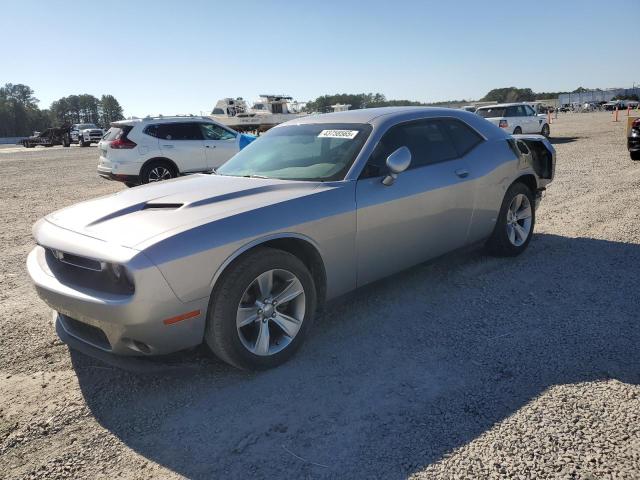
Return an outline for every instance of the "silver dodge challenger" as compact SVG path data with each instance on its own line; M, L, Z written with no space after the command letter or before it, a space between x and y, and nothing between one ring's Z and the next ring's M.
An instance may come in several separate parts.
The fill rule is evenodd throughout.
M510 136L478 115L460 110L414 107L365 109L299 118L274 128L226 162L215 174L200 174L142 186L68 207L40 219L32 229L37 245L28 256L27 268L40 297L53 309L58 335L73 348L123 355L154 355L172 352L205 343L221 359L241 369L263 369L281 364L298 349L311 328L317 307L323 302L406 268L470 244L484 244L493 255L514 256L526 250L534 230L536 208L555 172L555 150L545 137L533 135Z

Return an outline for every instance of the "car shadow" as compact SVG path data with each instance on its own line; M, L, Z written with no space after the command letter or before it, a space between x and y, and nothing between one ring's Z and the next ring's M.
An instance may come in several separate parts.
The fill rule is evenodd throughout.
M583 137L550 137L549 140L552 145L561 144L571 143L581 139Z
M75 351L70 354L87 405L99 423L140 455L188 478L405 478L471 441L554 385L614 378L627 383L640 383L637 266L640 262L640 245L537 233L525 255L512 259L488 258L477 250L458 253L417 267L364 288L328 306L319 317L311 336L295 358L277 369L259 373L241 372L197 350L155 361L166 370L137 374L108 366Z

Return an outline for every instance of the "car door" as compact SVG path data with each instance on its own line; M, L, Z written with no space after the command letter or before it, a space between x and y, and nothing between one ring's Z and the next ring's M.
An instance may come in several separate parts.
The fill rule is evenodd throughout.
M536 112L531 106L527 105L523 105L523 109L528 120L527 125L527 130L523 133L540 133L542 128L542 124L543 122Z
M357 221L356 245L358 285L362 285L462 246L466 242L474 201L473 189L468 186L469 169L466 160L460 157L440 120L419 120L396 125L386 132L373 152L356 185ZM412 152L411 166L389 187L381 183L387 172L385 161L389 154L404 145Z
M204 141L198 122L177 122L175 123L163 123L158 125L158 136L160 149L163 156L173 161L177 166L181 173L207 171L207 163L205 154Z
M208 169L215 169L219 167L238 152L238 134L213 123L201 123L200 127L204 139L205 153Z

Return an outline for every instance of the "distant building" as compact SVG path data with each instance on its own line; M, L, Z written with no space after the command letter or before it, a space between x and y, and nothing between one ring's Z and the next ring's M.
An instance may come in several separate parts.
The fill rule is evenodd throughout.
M584 92L561 94L558 100L559 105L592 103L606 102L610 101L613 97L629 95L640 95L640 87L634 87L632 88L615 88L600 90L589 90Z

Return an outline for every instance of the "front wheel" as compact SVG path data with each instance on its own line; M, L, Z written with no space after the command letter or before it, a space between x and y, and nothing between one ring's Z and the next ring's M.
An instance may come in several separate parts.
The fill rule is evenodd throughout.
M514 135L517 135L522 134L522 131L521 127L516 127L513 132Z
M533 192L524 183L514 183L506 192L493 233L487 242L486 246L489 253L498 256L516 256L520 254L527 248L533 233L535 222L535 213Z
M640 151L633 151L635 152L630 152L630 158L635 161L640 160Z
M205 335L205 341L214 354L224 361L241 369L265 369L274 367L286 361L301 345L312 323L316 306L316 291L313 279L308 269L297 257L287 252L270 248L260 248L241 257L219 281L211 297Z

